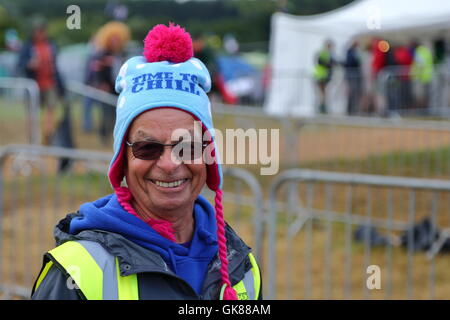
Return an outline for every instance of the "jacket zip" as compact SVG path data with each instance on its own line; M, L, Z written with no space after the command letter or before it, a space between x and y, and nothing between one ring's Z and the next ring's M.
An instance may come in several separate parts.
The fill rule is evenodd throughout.
M175 274L164 271L150 271L146 272L141 272L144 273L158 274L168 276L173 278L179 281L185 285L193 294L198 300L201 300L201 295L200 297L188 282L187 282L183 279L179 277Z
M183 279L172 272L167 271L163 270L159 271L154 270L150 271L142 271L138 273L150 273L164 275L170 277L179 281L189 289L195 297L199 300L203 300L204 295L198 295L196 292L188 282ZM219 282L221 278L220 274L219 269L217 274L219 274L217 276L206 278L205 281L204 285L202 287L202 292L216 282ZM241 255L240 256L240 262L235 264L234 268L229 270L229 274L230 274L235 270L245 261L246 257L247 256ZM209 271L208 269L207 274L208 276L210 269Z
M202 288L202 292L216 282L218 282L221 280L220 269L219 267L217 275L213 274L215 275L210 277L205 278L205 280L204 284ZM248 254L248 253L245 255L239 255L240 259L238 263L236 263L233 269L229 269L229 274L231 275L245 260ZM210 270L208 270L207 276L209 273Z

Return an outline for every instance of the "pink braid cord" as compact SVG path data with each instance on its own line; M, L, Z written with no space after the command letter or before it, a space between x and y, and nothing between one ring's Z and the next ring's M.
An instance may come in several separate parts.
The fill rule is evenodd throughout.
M228 267L227 250L225 232L225 225L223 212L222 201L222 190L218 189L216 192L215 201L215 205L217 224L218 230L217 232L218 236L219 256L221 263L221 267L220 271L222 279L222 285L226 284L226 286L223 297L224 300L237 300L237 296L235 290L232 288L231 283L229 278Z
M146 223L162 236L170 240L175 242L176 240L172 226L170 222L163 220L158 220L150 218L146 221L144 220ZM119 202L124 209L129 213L137 217L142 220L143 220L136 212L132 206L131 206L130 202L132 198L132 194L127 187L116 187L114 189L117 196Z

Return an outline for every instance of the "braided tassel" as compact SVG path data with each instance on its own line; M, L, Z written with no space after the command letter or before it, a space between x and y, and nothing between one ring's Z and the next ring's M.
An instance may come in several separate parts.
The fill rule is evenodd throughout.
M215 201L215 205L217 224L218 230L217 232L218 236L219 256L221 263L221 267L220 271L222 279L222 286L226 285L223 294L223 300L237 300L237 296L235 291L232 287L229 277L228 268L227 249L226 244L225 229L225 225L223 212L222 201L222 190L218 189L216 192Z

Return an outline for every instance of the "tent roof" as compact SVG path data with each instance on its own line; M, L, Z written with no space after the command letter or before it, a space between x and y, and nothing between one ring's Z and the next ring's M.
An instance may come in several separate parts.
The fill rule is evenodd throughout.
M318 32L333 29L333 32L348 34L364 34L383 33L410 29L423 31L429 28L435 30L440 28L445 29L450 27L450 1L434 0L358 0L343 7L326 13L306 16L296 16L279 13L279 15L283 15L287 24L292 24L292 27L297 28L301 25L305 28L310 27Z
M317 105L317 99L315 82L312 74L318 52L327 38L335 43L335 56L339 62L344 59L346 50L352 39L376 36L392 41L402 42L416 39L425 44L437 36L441 38L450 38L450 0L358 0L336 10L321 14L309 16L295 16L283 13L275 13L272 18L270 49L272 72L271 82L265 103L265 108L269 113L280 114L289 114L314 115ZM329 95L329 106L332 113L345 113L345 92L338 77L334 77L336 81L331 81L326 90Z

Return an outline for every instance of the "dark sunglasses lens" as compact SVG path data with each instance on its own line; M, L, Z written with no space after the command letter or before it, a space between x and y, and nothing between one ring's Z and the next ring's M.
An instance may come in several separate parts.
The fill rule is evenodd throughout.
M133 149L133 154L136 158L146 160L154 160L159 158L163 152L163 145L153 142L147 142L144 141L140 142L136 142L133 146L132 151Z

